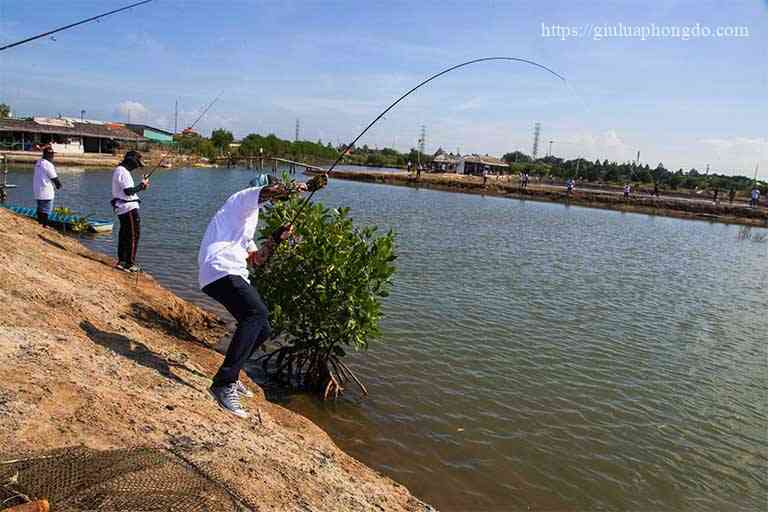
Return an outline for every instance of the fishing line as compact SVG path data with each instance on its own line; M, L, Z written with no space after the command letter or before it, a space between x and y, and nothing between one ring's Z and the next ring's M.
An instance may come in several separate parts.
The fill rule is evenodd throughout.
M127 10L134 7L152 2L154 0L143 0L133 4L95 16L43 33L0 47L0 52L41 38L42 38L74 27L83 24L100 19L119 12Z
M558 73L548 67L528 59L512 57L485 57L471 60L452 66L429 77L402 95L391 104L372 121L363 130L339 155L329 168L324 174L326 178L334 169L344 156L347 149L352 148L363 135L386 114L399 103L411 94L423 86L441 76L463 67L482 62L493 61L507 61L518 62L531 65L542 69L561 80L564 84L569 85L565 77ZM311 199L316 190L312 190L310 194L303 200L297 212L294 216L290 223L293 224ZM571 87L571 92L576 92Z
M186 130L192 130L197 124L205 115L210 109L221 97L224 93L223 89L216 98L207 105L207 106L194 122ZM144 176L149 179L154 173L155 171L159 169L164 161L170 156L171 152L169 151L154 167L149 173Z

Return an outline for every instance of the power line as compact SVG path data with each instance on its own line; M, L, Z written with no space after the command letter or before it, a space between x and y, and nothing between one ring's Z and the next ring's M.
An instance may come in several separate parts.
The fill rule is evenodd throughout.
M82 24L97 20L104 17L153 1L154 0L142 0L142 1L92 17L40 34L35 36L0 47L0 51L2 51L54 34Z

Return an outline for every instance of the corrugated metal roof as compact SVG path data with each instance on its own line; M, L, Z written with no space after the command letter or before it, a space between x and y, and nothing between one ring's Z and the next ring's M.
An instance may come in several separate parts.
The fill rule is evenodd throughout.
M464 157L464 162L477 163L493 166L502 167L508 167L507 163L497 158L486 155L485 156L475 155L471 155Z
M37 122L33 119L24 119L2 118L0 122L0 132L16 132L39 133L79 136L135 141L141 141L146 140L129 129L125 125L117 123L108 123L100 124L73 122L69 119L39 118L42 122Z
M148 129L156 132L165 134L173 137L174 133L167 130L162 129L151 126L150 125L133 123L127 123L124 125L130 129Z

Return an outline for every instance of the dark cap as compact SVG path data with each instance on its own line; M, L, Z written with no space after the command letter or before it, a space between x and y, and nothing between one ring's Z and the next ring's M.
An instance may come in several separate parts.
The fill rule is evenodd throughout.
M125 155L122 162L130 165L132 169L140 167L145 167L141 160L142 156L140 152L133 150L129 150Z
M48 154L53 154L55 153L53 148L51 145L47 145L42 148L43 154L43 155Z

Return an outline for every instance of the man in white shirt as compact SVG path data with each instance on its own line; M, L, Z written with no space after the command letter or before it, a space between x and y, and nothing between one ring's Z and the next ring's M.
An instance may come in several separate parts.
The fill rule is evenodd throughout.
M290 225L283 226L258 249L253 239L257 227L260 204L291 194L281 183L269 182L263 174L263 181L253 180L251 186L230 196L209 223L201 244L198 257L199 275L199 284L202 291L225 307L238 322L222 365L214 377L209 392L223 409L241 418L249 416L239 402L240 396L254 396L239 380L239 372L257 348L269 338L271 332L268 320L268 310L258 292L249 282L248 263L261 266L268 260L277 244L289 237L292 229ZM309 185L313 191L327 184L327 178L320 176L310 180ZM297 191L307 191L307 184L297 183Z
M54 159L54 149L49 145L43 148L42 158L36 162L34 170L33 183L33 190L37 204L37 221L45 228L47 228L49 216L52 211L55 194L54 185L57 190L62 186L53 163Z
M118 258L117 268L129 272L138 272L142 268L135 262L140 232L139 206L140 200L137 193L147 189L149 185L149 179L145 176L139 184L135 186L131 172L138 168L144 167L141 153L132 150L127 152L121 163L114 170L112 180L112 198L111 203L120 221L120 227L117 252Z

